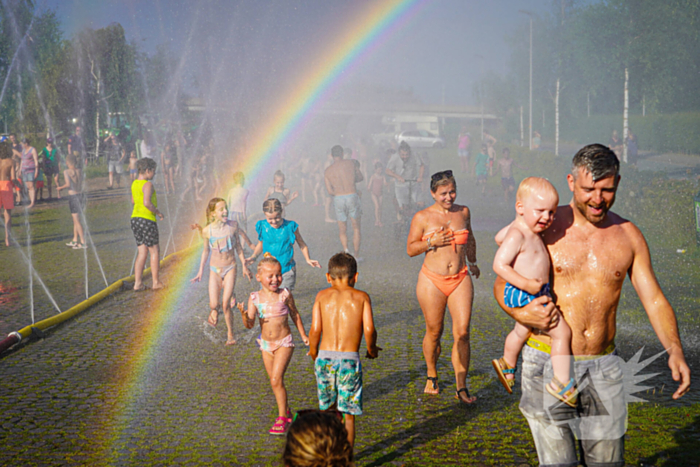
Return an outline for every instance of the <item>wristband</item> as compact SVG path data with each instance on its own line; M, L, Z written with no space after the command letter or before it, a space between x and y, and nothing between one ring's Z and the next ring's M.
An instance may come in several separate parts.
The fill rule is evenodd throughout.
M476 266L478 266L478 264L475 260L474 262L468 261L468 265L470 268Z

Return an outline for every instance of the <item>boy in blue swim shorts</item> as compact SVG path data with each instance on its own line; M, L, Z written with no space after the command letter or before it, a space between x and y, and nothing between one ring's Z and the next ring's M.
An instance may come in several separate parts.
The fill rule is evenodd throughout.
M496 236L496 240L500 247L495 256L493 266L494 270L500 277L508 282L504 291L504 300L508 307L521 307L526 305L537 297L549 294L550 261L548 252L540 236L552 223L559 199L557 191L551 183L545 179L537 177L527 177L520 185L516 194L516 219ZM546 332L552 337L551 353L554 376L546 388L548 392L562 402L572 407L576 406L578 393L571 372L571 330L559 312L553 319L559 321ZM503 357L492 361L493 366L502 384L508 392L512 393L517 360L519 354L530 335L532 329L517 322L514 328L506 339Z
M355 432L354 416L362 414L362 368L359 356L359 349L363 335L367 343L366 357L372 359L377 357L380 349L376 344L377 336L374 324L370 297L365 292L354 289L358 277L357 263L354 257L348 253L338 253L330 259L326 277L331 286L317 294L313 308L311 329L309 335L309 354L314 360L320 410L336 409L344 414L349 443L354 446Z

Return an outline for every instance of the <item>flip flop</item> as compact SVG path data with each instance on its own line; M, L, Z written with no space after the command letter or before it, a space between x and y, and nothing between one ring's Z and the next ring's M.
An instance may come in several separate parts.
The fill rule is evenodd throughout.
M432 389L440 391L439 390L438 379L437 375L436 377L433 377L427 376L427 380L431 382L432 382ZM431 393L423 392L426 394L432 395L436 395L440 392L436 393Z
M476 397L473 401L469 402L468 399L472 398L471 397L467 388L465 386L464 388L458 389L455 394L455 399L456 399L461 403L465 404L470 405L474 404L476 401ZM459 395L463 392L466 393L466 400Z

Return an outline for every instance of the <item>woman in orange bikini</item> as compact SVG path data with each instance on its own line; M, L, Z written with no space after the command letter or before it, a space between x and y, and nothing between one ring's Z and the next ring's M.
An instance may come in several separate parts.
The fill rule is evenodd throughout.
M469 404L474 402L477 398L470 396L466 383L470 354L469 327L473 297L473 288L470 273L478 278L480 273L476 260L476 243L471 231L469 208L454 203L456 196L456 185L452 170L432 174L430 188L435 204L419 212L413 217L407 243L407 254L412 257L425 253L424 263L418 278L416 293L426 321L426 332L423 342L423 351L427 366L427 380L424 392L430 394L439 394L436 364L441 352L440 341L444 325L445 306L449 307L452 318L454 343L452 350L452 362L456 379L456 398L461 402Z

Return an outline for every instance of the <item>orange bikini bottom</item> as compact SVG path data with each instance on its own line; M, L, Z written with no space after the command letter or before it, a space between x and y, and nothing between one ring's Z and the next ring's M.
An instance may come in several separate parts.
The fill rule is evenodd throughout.
M421 272L444 294L447 298L454 291L469 274L468 266L466 266L456 274L446 276L434 273L428 269L424 264L422 267Z

